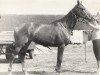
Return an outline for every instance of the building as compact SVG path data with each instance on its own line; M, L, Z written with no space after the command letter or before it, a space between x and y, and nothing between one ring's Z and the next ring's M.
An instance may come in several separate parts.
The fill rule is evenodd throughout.
M10 37L10 34L9 34L11 30L13 33L14 27L18 26L18 28L21 24L27 22L25 23L29 22L33 22L44 23L49 23L54 21L63 17L63 15L1 15L0 22L0 32L1 30L0 34L0 38L2 38L2 40L11 40L9 39L14 40L12 38L14 37ZM74 43L84 43L84 41L88 40L88 35L86 33L92 30L93 30L86 22L86 20L82 21L82 19L80 19L78 20L73 32L73 37L72 35L71 39L73 42ZM95 18L98 19L99 24L100 22L100 15L98 12L97 15L94 15ZM7 36L5 35L1 36L1 34L7 34ZM4 38L2 37L5 36ZM78 37L77 35L78 33Z

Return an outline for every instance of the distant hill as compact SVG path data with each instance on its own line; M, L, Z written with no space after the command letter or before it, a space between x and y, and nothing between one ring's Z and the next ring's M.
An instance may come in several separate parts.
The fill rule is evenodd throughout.
M32 22L45 23L49 23L59 19L63 17L65 15L1 15L0 24L0 31L9 31L14 30L15 25L16 26L19 26L23 23ZM89 26L84 23L78 21L76 27L75 25L75 30L80 30L78 29L85 30L91 29Z

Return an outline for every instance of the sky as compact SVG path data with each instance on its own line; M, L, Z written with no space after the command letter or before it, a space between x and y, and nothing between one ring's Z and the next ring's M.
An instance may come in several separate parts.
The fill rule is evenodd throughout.
M44 15L42 14L47 15L45 14L50 15L64 15L68 13L77 3L77 0L0 0L0 14L38 14L42 15L40 14ZM87 9L89 11L94 15L98 12L100 12L100 0L80 0L81 3L82 1L82 3Z

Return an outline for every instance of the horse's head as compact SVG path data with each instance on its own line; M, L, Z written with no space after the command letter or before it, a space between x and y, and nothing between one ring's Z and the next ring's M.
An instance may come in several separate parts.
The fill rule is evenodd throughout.
M78 18L82 18L88 20L90 23L93 19L93 15L92 17L91 13L89 13L89 11L82 5L83 4L79 2L81 1L77 0L77 4L72 10L72 11Z

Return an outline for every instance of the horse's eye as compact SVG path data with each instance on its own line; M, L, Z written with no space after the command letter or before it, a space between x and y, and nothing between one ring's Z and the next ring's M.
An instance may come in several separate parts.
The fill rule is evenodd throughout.
M82 11L84 10L83 8Z
M82 11L86 9L82 8L78 8L81 9Z

